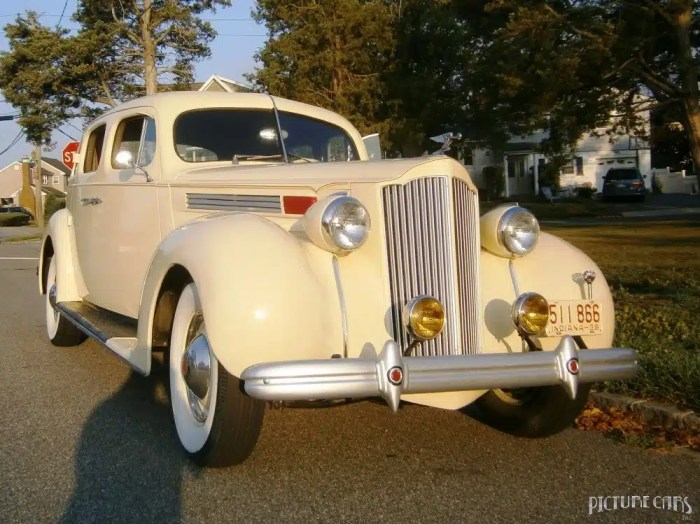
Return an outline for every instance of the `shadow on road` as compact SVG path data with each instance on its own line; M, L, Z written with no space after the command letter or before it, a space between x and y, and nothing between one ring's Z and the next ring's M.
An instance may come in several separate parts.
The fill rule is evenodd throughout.
M117 393L97 407L87 421L81 435L76 458L76 488L60 522L130 522L136 513L143 522L176 522L181 520L181 480L186 461L173 434L169 405L163 391L164 370L160 366L147 378L133 372Z

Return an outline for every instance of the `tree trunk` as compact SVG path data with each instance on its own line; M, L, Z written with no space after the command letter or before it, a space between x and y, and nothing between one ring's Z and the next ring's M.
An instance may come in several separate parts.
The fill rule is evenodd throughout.
M682 102L687 124L686 132L688 137L690 149L693 160L693 169L698 181L698 189L700 189L700 108L698 84L698 74L693 59L690 32L692 21L693 0L686 0L681 9L673 15L678 47L678 56L679 68L682 84Z
M143 48L144 72L144 78L146 93L148 95L157 93L156 47L149 28L151 18L152 0L144 0L143 13L139 22L141 33Z

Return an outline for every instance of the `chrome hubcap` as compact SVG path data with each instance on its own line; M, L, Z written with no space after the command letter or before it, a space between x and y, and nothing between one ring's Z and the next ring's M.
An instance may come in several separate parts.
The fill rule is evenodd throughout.
M211 363L210 348L205 334L201 331L189 343L182 357L181 364L181 372L187 391L189 405L195 419L201 423L205 423L208 413L210 400L211 376Z
M52 308L56 309L56 287L55 283L53 284L52 284L49 290L48 295L49 304L50 304Z

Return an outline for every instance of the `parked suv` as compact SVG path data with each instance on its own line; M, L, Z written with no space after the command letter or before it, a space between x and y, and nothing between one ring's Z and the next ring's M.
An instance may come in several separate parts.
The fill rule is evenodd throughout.
M621 198L628 198L643 201L647 192L644 181L647 175L642 175L636 167L628 168L611 168L604 177L604 181L602 194L604 199Z

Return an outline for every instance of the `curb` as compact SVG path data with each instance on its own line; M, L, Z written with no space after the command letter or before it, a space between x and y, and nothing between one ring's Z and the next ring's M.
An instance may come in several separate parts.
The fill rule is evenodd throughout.
M661 426L665 428L700 432L700 415L690 410L682 411L671 405L650 401L637 399L616 394L601 392L592 392L591 399L597 406L605 408L615 408L621 411L634 413L650 426Z

